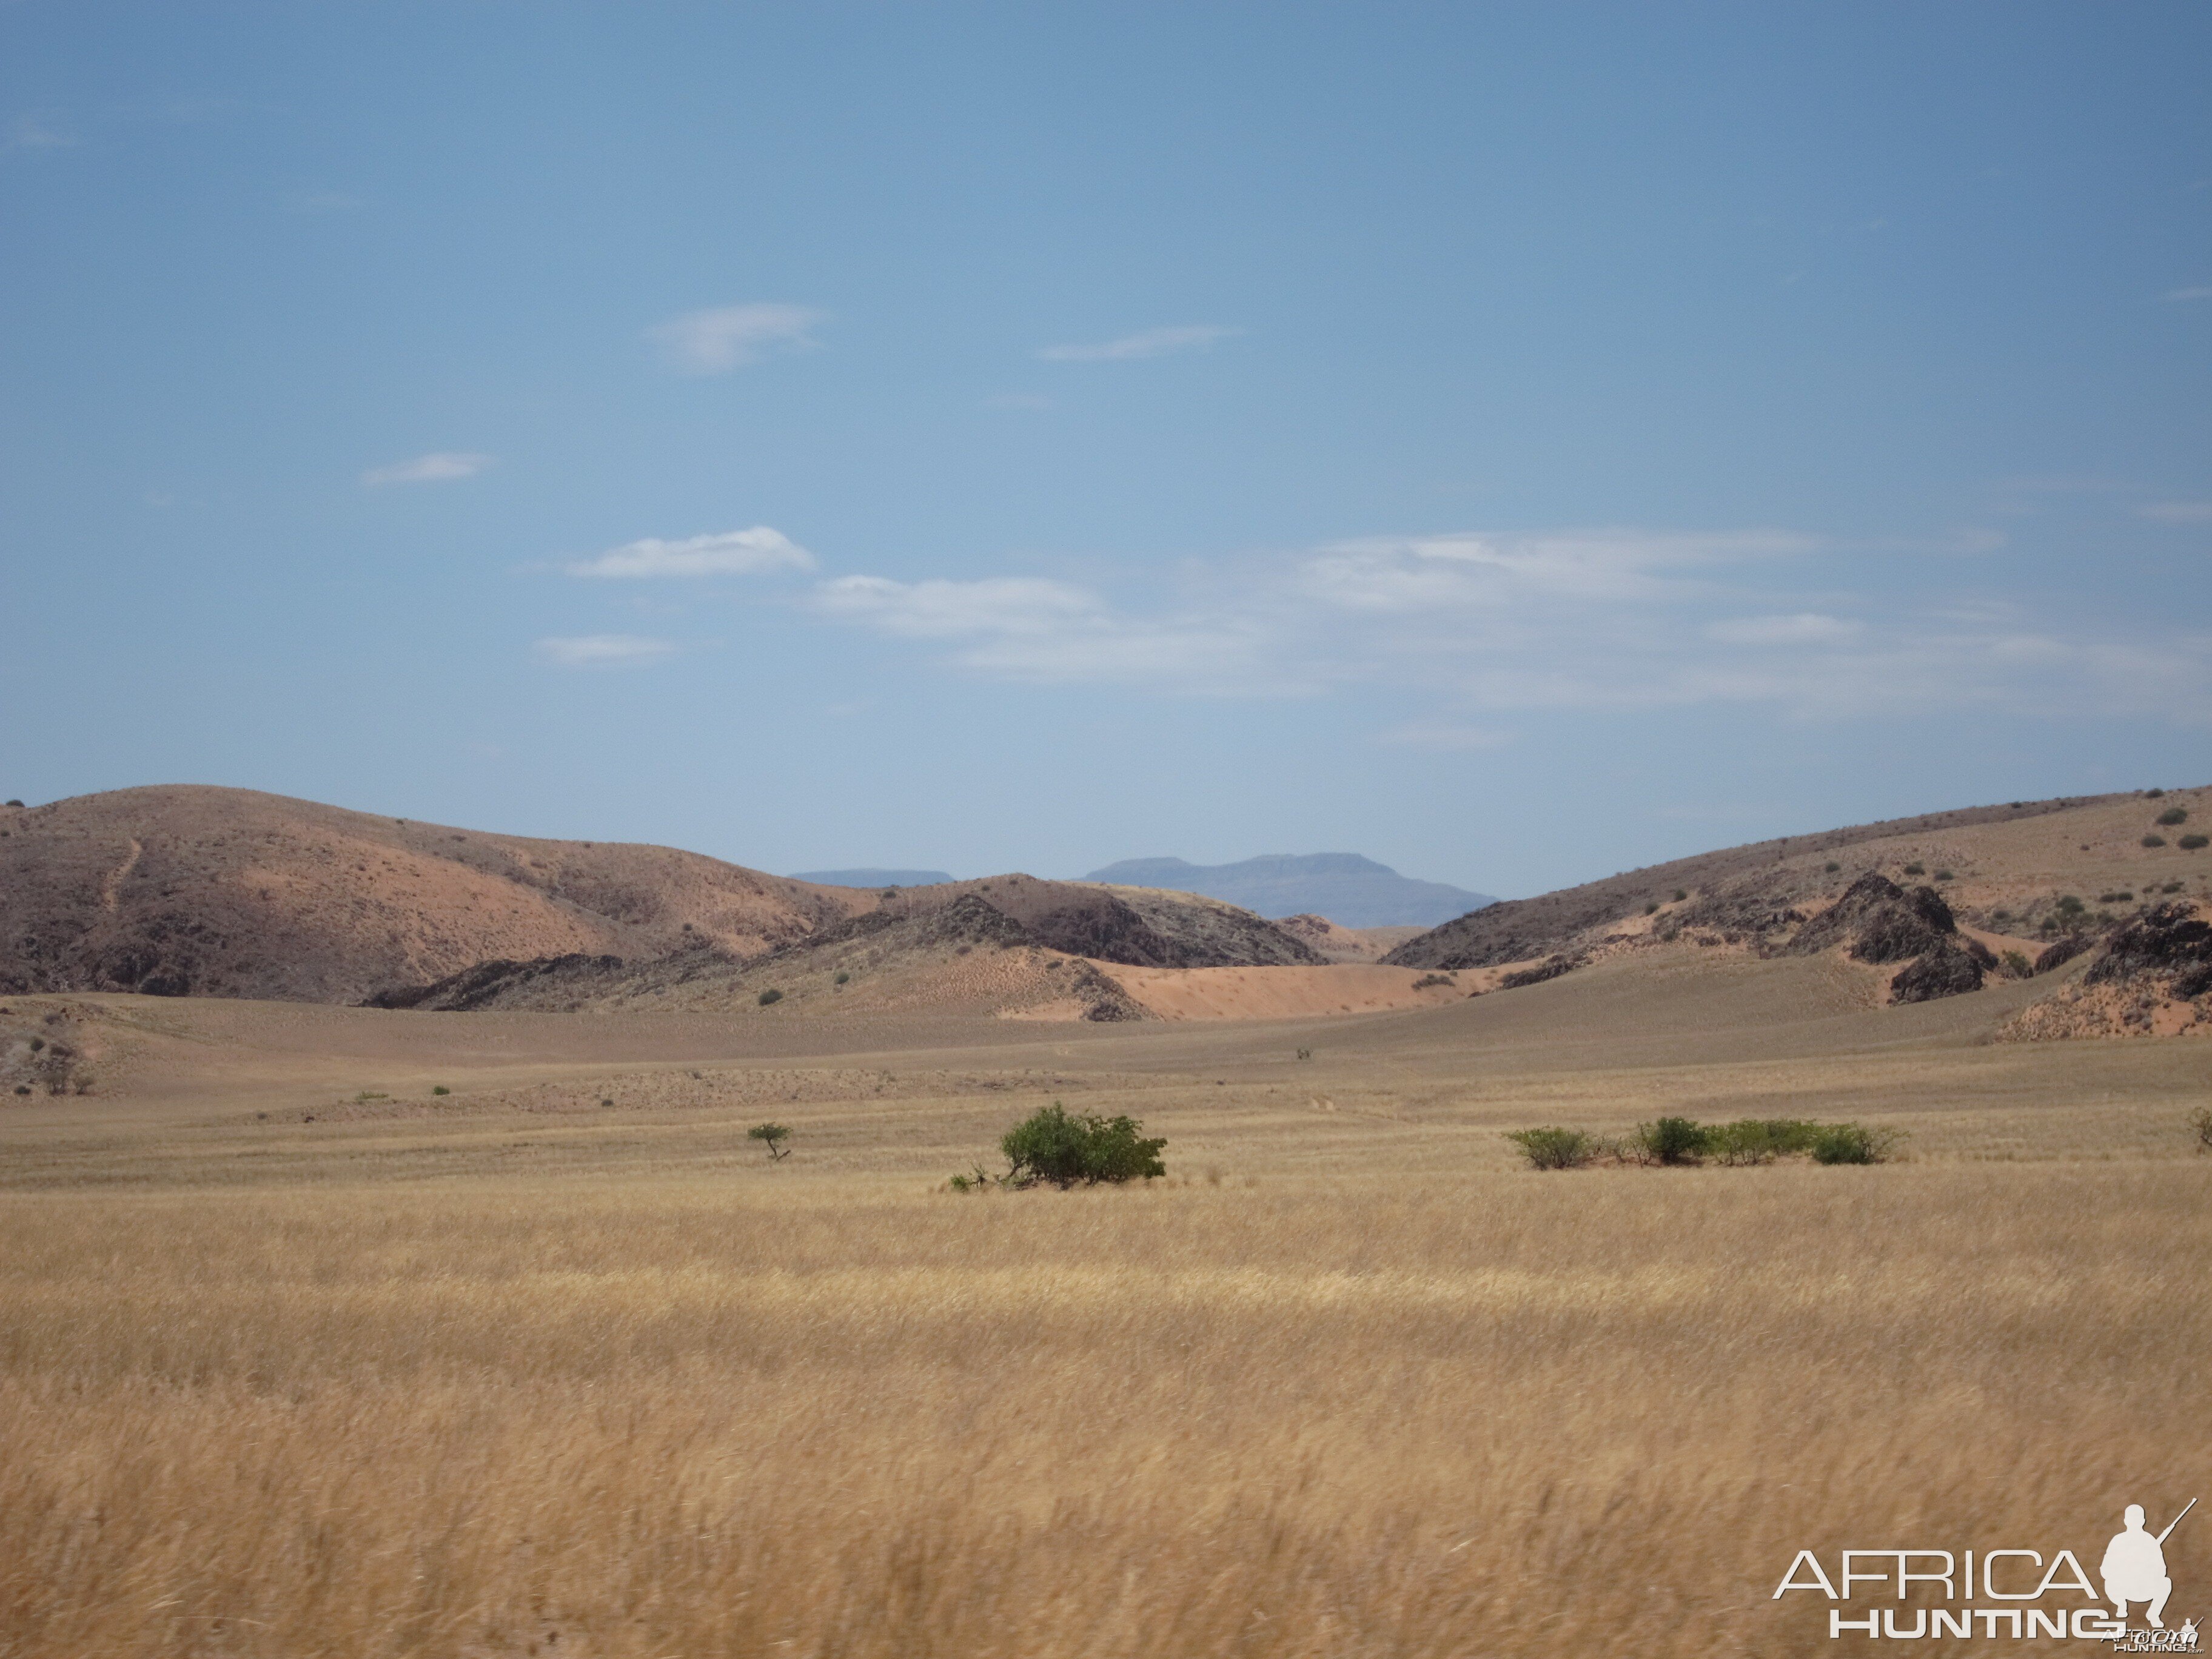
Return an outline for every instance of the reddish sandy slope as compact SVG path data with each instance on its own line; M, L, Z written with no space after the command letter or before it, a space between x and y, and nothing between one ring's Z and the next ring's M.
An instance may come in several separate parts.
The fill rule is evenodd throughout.
M346 1002L390 985L424 983L490 957L533 958L575 952L643 957L700 940L747 956L797 939L877 902L872 895L792 881L693 854L651 846L535 840L399 820L263 793L199 787L152 787L74 798L28 810L0 809L0 991L107 990Z

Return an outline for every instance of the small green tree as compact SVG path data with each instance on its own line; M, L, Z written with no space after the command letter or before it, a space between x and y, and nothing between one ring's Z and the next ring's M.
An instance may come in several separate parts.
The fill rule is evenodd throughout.
M1641 1150L1660 1164L1680 1165L1697 1163L1709 1148L1710 1133L1694 1121L1675 1115L1638 1126L1637 1139Z
M781 1144L790 1137L792 1131L786 1126L773 1122L764 1122L748 1129L748 1138L763 1143L774 1162L788 1155L788 1149Z
M1143 1138L1139 1121L1123 1115L1109 1119L1097 1114L1069 1115L1057 1100L1006 1133L1000 1147L1010 1164L1005 1184L1018 1188L1046 1182L1065 1189L1078 1184L1118 1183L1163 1176L1165 1169L1158 1155L1166 1144L1165 1138Z
M1547 1127L1506 1132L1504 1138L1516 1145L1532 1168L1541 1170L1577 1168L1589 1164L1597 1149L1590 1137L1582 1130L1557 1127Z
M1822 1125L1809 1148L1815 1163L1825 1165L1871 1164L1887 1161L1889 1151L1899 1136L1897 1131L1870 1130L1855 1121Z

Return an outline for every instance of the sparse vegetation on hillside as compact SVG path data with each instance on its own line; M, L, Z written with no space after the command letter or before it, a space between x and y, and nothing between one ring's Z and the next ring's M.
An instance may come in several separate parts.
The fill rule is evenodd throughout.
M1682 1168L1711 1161L1729 1168L1769 1164L1786 1157L1807 1156L1822 1164L1885 1162L1899 1135L1894 1131L1869 1128L1856 1122L1827 1123L1791 1119L1745 1119L1711 1125L1674 1115L1640 1124L1633 1135L1611 1141L1577 1128L1556 1126L1505 1132L1532 1169L1549 1170L1582 1168L1596 1162Z

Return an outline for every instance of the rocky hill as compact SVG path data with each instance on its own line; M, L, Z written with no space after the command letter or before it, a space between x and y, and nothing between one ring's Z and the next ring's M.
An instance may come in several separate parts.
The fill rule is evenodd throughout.
M1901 884L1929 884L1969 927L2047 944L2091 927L2111 926L2158 896L2203 887L2212 866L2181 830L2212 806L2212 790L2135 793L1968 808L1740 846L1642 869L1528 899L1503 901L1406 941L1382 959L1393 964L1454 972L1573 955L1626 928L1721 942L1778 945L1801 921L1836 902L1860 876L1876 871Z
M350 1003L392 984L430 982L492 958L531 959L576 954L651 957L699 942L737 956L757 956L877 903L875 895L815 886L684 852L647 846L531 839L401 820L250 791L161 786L77 797L27 810L0 808L0 994L90 989Z
M828 946L878 932L874 957L958 948L932 933L932 919L963 902L1025 946L1044 953L1144 967L1314 964L1323 958L1297 937L1243 909L1197 896L1005 877L897 890L820 886L660 847L527 839L401 820L252 792L167 786L76 798L31 809L0 808L0 994L97 990L415 1006L582 1006L618 983L631 1000L713 979L733 999L752 984L743 969L802 946Z

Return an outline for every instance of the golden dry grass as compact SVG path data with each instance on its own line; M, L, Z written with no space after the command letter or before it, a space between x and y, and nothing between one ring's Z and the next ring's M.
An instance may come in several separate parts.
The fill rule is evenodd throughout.
M2212 1326L2212 1158L2192 1157L2182 1118L2207 1097L2202 1046L2185 1041L2024 1045L1987 1041L2029 987L1918 1008L1876 1008L1836 963L1710 962L1687 953L1436 1011L1270 1028L940 1029L927 1051L860 1032L831 1052L696 1021L396 1015L116 999L112 1072L145 1093L47 1103L0 1114L0 1659L490 1659L494 1656L1248 1656L1831 1652L1820 1603L1769 1597L1797 1548L2069 1547L2092 1563L2128 1501L2165 1513L2212 1486L2202 1430ZM1911 1131L1909 1163L1869 1170L1517 1171L1498 1130L1550 1121L1611 1131L1663 1111L1859 1117ZM1168 1133L1172 1184L1121 1193L957 1197L932 1188L1052 1093ZM2212 1611L2212 1527L2191 1519L2168 1544L2178 1617ZM743 1129L770 1115L798 1129L793 1158L770 1167ZM332 1110L362 1089L400 1097Z
M2212 1348L2212 1159L2133 1162L1300 1180L961 1199L886 1177L745 1174L352 1182L336 1166L311 1188L238 1188L17 1190L0 1207L0 1655L15 1656L1303 1655L1784 1653L1826 1648L1822 1610L1768 1599L1796 1548L1905 1543L2100 1547L2121 1503L2177 1500L2204 1486L2203 1362ZM2182 1613L2212 1584L2211 1528L2170 1546Z

